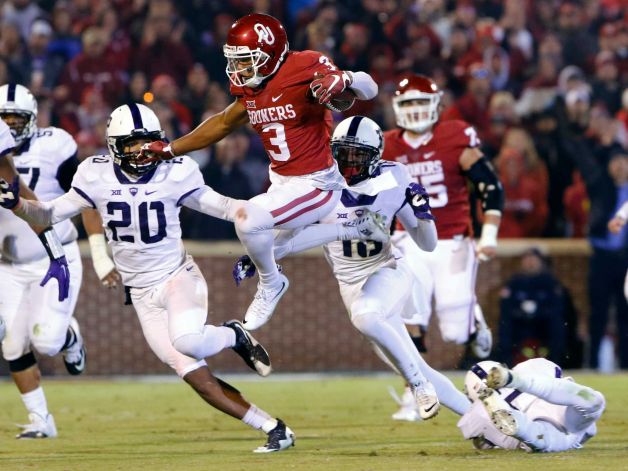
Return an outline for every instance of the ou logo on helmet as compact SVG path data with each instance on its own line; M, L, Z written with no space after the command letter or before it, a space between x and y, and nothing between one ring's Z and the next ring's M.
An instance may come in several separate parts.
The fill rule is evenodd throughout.
M264 42L270 45L274 44L275 40L274 35L269 27L264 25L260 23L255 23L253 30L257 33L258 37L258 42Z

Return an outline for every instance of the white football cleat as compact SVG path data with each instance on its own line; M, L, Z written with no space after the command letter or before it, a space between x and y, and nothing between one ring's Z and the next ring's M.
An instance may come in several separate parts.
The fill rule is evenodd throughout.
M511 383L513 379L512 373L506 366L502 365L496 365L491 368L488 372L486 379L486 383L489 388L495 389L499 389L505 387Z
M518 430L518 424L511 407L497 391L489 387L485 387L480 390L478 394L480 399L493 423L498 430L504 434L510 436L514 436Z
M419 384L412 386L413 392L419 415L422 420L427 420L435 417L438 413L440 408L440 404L434 388L430 381L427 380Z
M57 436L57 431L53 416L49 413L45 419L36 413L30 413L28 417L31 423L23 425L17 425L24 430L15 437L18 439L53 438Z
M366 208L362 216L352 221L348 224L356 227L359 233L360 240L370 240L385 243L390 240L390 231L386 226L384 217L377 213L367 209Z
M244 328L248 330L254 330L259 328L270 320L279 301L289 287L289 282L286 276L280 273L278 284L274 287L267 288L263 287L258 282L258 288L253 300L246 312L243 324Z
M399 410L391 415L393 420L414 422L422 420L420 416L414 395L410 387L406 386L400 399L392 386L389 386L389 392L393 398L400 406Z
M277 424L268 434L268 440L266 444L253 450L254 453L268 453L281 451L295 445L295 434L281 419L277 419Z
M476 330L472 336L469 346L474 356L479 359L484 359L488 358L491 352L493 343L491 331L486 322L481 309L479 305L476 304L474 308L474 324Z

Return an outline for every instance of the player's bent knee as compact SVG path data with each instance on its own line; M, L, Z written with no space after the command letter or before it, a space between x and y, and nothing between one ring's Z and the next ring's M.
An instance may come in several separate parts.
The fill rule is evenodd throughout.
M37 364L35 356L32 352L28 352L19 358L15 360L9 360L8 362L9 370L13 373L17 373L26 370L31 367Z
M386 311L385 307L380 300L372 298L364 297L353 302L350 307L351 317L364 316L364 315L377 316L384 316Z
M198 349L198 346L200 334L196 333L190 333L178 337L174 339L172 343L176 351L188 357L197 358L196 354L195 354Z
M250 234L270 229L274 227L274 222L272 214L264 208L251 203L248 203L236 211L234 223L238 234Z
M466 343L469 339L469 333L467 329L451 328L443 327L441 324L442 339L446 342L452 342L459 345Z
M55 343L52 343L48 340L37 339L33 339L31 344L34 350L36 350L39 354L52 357L58 354L63 346L63 341Z
M174 362L174 369L179 377L183 378L187 375L203 367L207 366L205 360L192 361L191 359L187 358L175 358L173 364Z
M357 315L352 315L351 321L355 328L363 334L369 337L376 335L376 331L379 327L380 316L376 313L370 312L372 313L365 313Z

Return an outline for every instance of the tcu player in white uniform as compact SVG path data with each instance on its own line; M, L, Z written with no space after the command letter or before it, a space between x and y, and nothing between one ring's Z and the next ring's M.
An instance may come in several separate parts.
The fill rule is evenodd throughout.
M53 417L48 412L45 396L41 384L41 375L32 348L43 355L53 356L62 351L66 368L71 375L81 374L85 367L85 351L77 320L72 317L82 280L82 266L76 238L78 233L70 220L64 221L54 226L66 255L70 273L70 285L67 299L60 301L55 284L40 286L40 280L45 276L48 264L46 250L37 240L37 236L26 223L4 208L0 208L0 302L2 306L0 314L6 325L7 333L2 345L2 351L29 415L30 422L16 438L37 438L54 437L57 433ZM79 162L76 158L77 146L74 140L67 132L55 127L37 128L37 102L28 89L18 84L7 84L0 87L0 117L10 128L16 143L12 157L18 172L39 199L45 201L61 195L67 190ZM82 213L87 231L104 240L102 222L97 212L88 209ZM107 262L109 272L114 268L103 245L99 257Z
M19 201L12 211L25 220L39 224L62 221L86 208L95 207L102 216L115 263L138 315L146 339L154 353L177 372L205 401L220 410L268 434L268 442L255 451L270 452L282 450L294 444L294 433L280 420L275 420L264 411L248 403L237 390L213 376L203 359L228 348L234 349L250 367L264 377L270 373L271 367L267 352L246 332L238 321L230 321L221 326L205 325L207 317L207 285L198 267L184 249L181 239L179 212L182 205L213 216L233 221L234 214L243 202L231 199L217 193L205 185L196 163L186 155L164 162L145 162L139 158L141 145L165 138L156 114L144 105L131 103L113 110L107 130L107 139L110 155L89 157L80 165L68 193L50 202L42 203L20 199L17 182L9 183L0 180L0 198ZM347 237L358 237L360 227L348 227L343 231Z
M404 325L403 315L414 315L414 305L411 299L414 278L405 258L393 247L390 241L357 240L341 241L331 239L323 240L314 225L293 232L279 231L275 243L275 255L277 259L325 243L325 255L339 284L341 296L354 326L373 344L378 355L411 385L413 396L421 418L428 419L436 415L440 406L439 401L458 414L462 414L469 408L469 402L445 376L434 370L421 358ZM379 161L384 145L382 131L376 123L366 117L354 116L339 123L333 134L331 142L332 152L348 185L334 211L320 221L324 224L360 218L365 211L375 212L384 219L387 234L395 216L402 221L411 239L423 250L432 251L438 240L429 205L429 198L424 188L412 180L405 166L397 163ZM245 276L252 276L250 269Z
M472 439L475 447L481 449L499 448L508 449L521 449L531 452L558 452L579 448L597 433L597 423L605 408L605 398L600 392L574 382L572 378L562 376L562 369L551 361L541 358L535 358L518 364L511 370L497 362L483 361L473 366L465 378L465 391L474 404L457 423L465 439Z

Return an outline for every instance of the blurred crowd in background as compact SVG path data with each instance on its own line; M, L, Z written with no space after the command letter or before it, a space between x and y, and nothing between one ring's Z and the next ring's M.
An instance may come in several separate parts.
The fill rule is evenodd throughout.
M154 108L171 140L189 131L205 118L223 109L230 101L222 47L228 30L236 18L254 11L272 14L285 24L292 49L314 49L328 54L341 69L369 71L381 88L378 99L354 106L347 114L366 114L388 130L396 125L390 100L400 76L409 71L431 75L444 92L441 119L462 118L477 128L486 153L500 173L506 190L506 206L500 237L583 237L615 208L593 208L587 190L593 185L580 160L594 161L616 187L628 181L628 91L628 13L622 0L557 1L553 0L228 0L7 0L2 2L0 36L0 83L17 82L29 87L40 101L40 126L57 125L71 132L79 143L80 157L106 152L103 135L110 110L127 101L143 102ZM259 139L246 127L214 147L194 154L210 184L218 191L240 198L248 198L264 190L267 160ZM203 218L188 226L186 237L209 239L235 238L232 226Z

